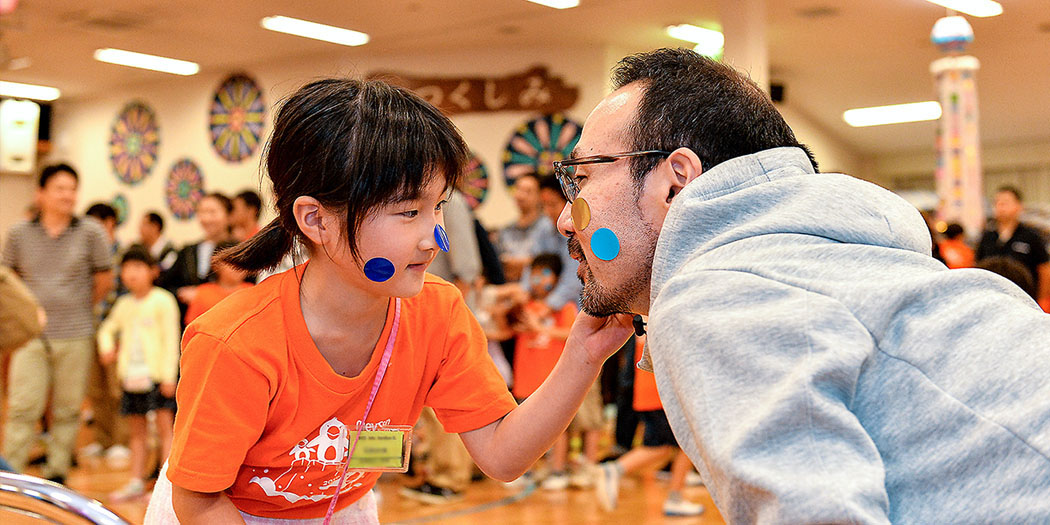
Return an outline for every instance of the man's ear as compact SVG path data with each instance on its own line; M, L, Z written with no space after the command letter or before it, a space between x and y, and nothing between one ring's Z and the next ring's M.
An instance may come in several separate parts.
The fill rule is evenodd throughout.
M671 153L658 171L662 188L661 191L668 206L688 183L701 175L702 169L701 161L691 149L682 147L677 149Z
M325 246L331 246L338 241L338 229L333 227L332 219L335 217L315 198L308 196L300 196L294 201L292 211L300 230L314 245Z

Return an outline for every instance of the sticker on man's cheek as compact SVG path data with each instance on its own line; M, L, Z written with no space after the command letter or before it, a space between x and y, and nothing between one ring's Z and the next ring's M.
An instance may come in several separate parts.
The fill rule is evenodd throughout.
M615 258L619 254L620 248L620 244L617 235L607 228L600 228L593 233L590 240L591 250L598 259L605 261L609 261Z
M573 201L571 208L571 217L574 225L577 230L580 231L584 230L589 224L591 217L589 205L582 197L578 197Z
M439 224L434 227L434 236L439 248L444 252L448 252L450 248L449 240L446 232L442 225Z
M384 282L390 279L393 275L395 271L393 263L387 259L380 257L375 257L367 261L364 266L363 270L367 278L375 282Z

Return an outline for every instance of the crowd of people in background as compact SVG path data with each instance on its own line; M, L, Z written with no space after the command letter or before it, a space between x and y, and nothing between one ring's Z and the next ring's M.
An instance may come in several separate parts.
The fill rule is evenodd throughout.
M144 495L170 447L181 334L187 324L230 295L261 278L212 261L215 254L257 234L263 203L258 194L248 189L231 198L219 193L206 194L196 209L200 240L178 247L165 234L165 220L154 210L140 217L137 242L125 247L116 239L117 213L109 204L95 203L82 218L75 214L79 178L74 168L60 163L43 169L32 215L6 233L2 261L38 300L42 332L13 352L8 366L6 422L3 431L3 457L14 471L25 471L42 441L46 449L41 476L63 484L73 463L86 397L92 440L80 454L129 461L131 480L110 497L123 501ZM518 209L518 220L491 234L479 223L463 196L454 190L444 210L444 225L453 250L439 254L428 271L458 286L489 339L489 352L515 398L523 401L542 383L557 362L577 312L581 286L575 261L555 225L566 203L554 177L529 174L513 180L512 193ZM631 339L610 363L587 396L573 423L541 464L523 478L547 490L593 489L604 508L615 509L621 477L631 472L670 466L670 492L663 509L667 515L697 515L703 508L682 498L682 487L695 477L686 455L679 453L650 374L634 370L642 342ZM935 255L951 268L979 267L1004 275L1050 310L1050 260L1042 234L1020 221L1023 205L1019 190L1003 186L994 196L994 220L978 242L968 242L962 227L953 223L934 235ZM445 433L432 412L424 412L416 431L422 442L415 447L414 478L399 493L430 504L457 501L479 475L458 436ZM153 421L159 450L148 451Z

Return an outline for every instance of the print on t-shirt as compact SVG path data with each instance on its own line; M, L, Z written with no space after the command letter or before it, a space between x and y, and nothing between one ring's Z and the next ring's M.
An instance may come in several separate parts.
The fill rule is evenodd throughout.
M272 469L252 469L254 476L249 480L249 484L257 484L269 497L282 497L290 503L306 500L315 502L333 497L335 489L339 482L339 471L349 452L350 438L350 429L337 418L333 417L321 425L315 437L302 439L292 447L288 453L294 459L288 469L273 478L265 476ZM365 472L351 470L348 474L342 490L345 493L362 486L361 479ZM330 475L315 486L306 482L308 473L315 468L330 469ZM375 424L377 428L385 427L388 420ZM317 474L309 476L310 481L317 481Z

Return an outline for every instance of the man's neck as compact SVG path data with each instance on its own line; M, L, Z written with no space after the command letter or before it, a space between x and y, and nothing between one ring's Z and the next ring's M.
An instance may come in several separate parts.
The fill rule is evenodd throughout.
M522 211L518 222L519 226L526 227L531 225L539 218L539 214L538 210L527 211L529 212Z
M44 228L50 233L57 235L66 229L72 223L72 216L67 214L51 212L41 212L40 217L40 221Z
M1015 219L1010 221L1005 220L999 221L997 229L1000 236L1003 240L1010 238L1016 230L1019 225L1019 221Z

